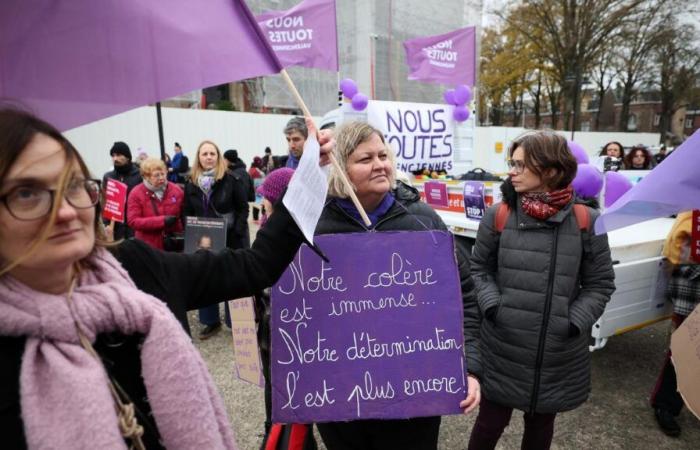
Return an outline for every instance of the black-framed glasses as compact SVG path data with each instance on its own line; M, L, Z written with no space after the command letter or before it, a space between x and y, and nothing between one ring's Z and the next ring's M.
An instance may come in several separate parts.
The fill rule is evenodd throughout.
M22 185L14 188L0 198L9 212L15 219L28 221L39 219L49 214L53 205L56 189L49 189L34 185ZM68 183L64 192L64 198L71 206L77 209L85 209L93 207L100 201L100 181L92 179L74 179Z
M526 167L524 161L520 160L516 160L508 159L506 162L509 171L514 171L519 174L523 173Z

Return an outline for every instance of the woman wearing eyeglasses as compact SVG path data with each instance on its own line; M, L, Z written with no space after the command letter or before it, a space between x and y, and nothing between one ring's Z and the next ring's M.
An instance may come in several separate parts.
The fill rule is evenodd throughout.
M182 212L184 195L182 189L176 184L167 182L167 169L165 164L161 159L149 158L140 163L140 171L144 181L135 187L129 195L127 207L128 226L135 231L135 237L158 249L164 250L164 240L167 234L175 232L181 232L183 228L180 217Z
M505 206L494 205L486 213L480 224L471 262L471 269L483 318L481 326L483 372L480 410L470 438L469 449L494 449L515 408L524 412L523 449L548 449L551 444L556 413L575 409L587 399L590 389L590 358L588 343L591 327L601 315L614 289L614 274L606 235L593 235L592 226L599 213L591 208L577 206L571 183L576 174L577 164L564 138L552 132L539 131L522 135L509 148L509 177L501 186ZM588 224L581 224L575 210L588 219Z
M4 449L105 448L232 449L236 447L223 404L202 359L181 324L186 326L186 311L209 305L198 299L214 302L249 295L274 283L292 259L303 238L283 204L276 205L276 212L249 250L202 252L190 255L161 252L136 239L110 245L104 241L98 212L99 182L92 180L79 153L54 127L25 112L0 107L0 424ZM328 137L321 137L325 154L329 149Z

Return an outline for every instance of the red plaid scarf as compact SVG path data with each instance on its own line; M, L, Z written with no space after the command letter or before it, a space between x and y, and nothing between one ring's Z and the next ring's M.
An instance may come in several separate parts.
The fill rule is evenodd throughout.
M525 213L533 217L541 220L545 220L557 213L566 205L570 202L573 196L573 188L569 186L563 189L549 192L539 192L525 193L521 195L521 204Z

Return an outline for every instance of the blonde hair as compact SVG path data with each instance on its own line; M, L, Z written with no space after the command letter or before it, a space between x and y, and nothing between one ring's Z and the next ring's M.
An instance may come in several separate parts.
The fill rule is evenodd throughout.
M215 148L217 155L217 164L214 169L214 179L218 181L223 178L228 167L226 162L222 155L221 151L215 143L209 140L204 140L198 146L190 177L193 183L197 183L198 177L206 170L202 168L199 157L201 149L205 144L210 144Z
M157 170L167 171L166 164L162 160L155 158L150 157L140 162L140 173L142 177L148 177L153 172Z
M388 176L391 188L393 190L396 186L396 158L393 149L386 142L382 132L368 123L355 121L344 124L339 129L335 137L336 145L333 152L340 168L347 174L347 161L350 156L360 144L368 141L373 135L377 135L381 140L386 149L387 156L391 164L391 170ZM346 198L350 196L340 174L332 166L329 178L329 185L328 194L333 197ZM352 187L356 190L356 186Z

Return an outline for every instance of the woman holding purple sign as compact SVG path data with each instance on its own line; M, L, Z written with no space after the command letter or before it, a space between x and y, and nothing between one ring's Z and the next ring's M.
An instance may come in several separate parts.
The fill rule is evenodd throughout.
M416 189L396 181L395 158L392 150L387 144L381 131L366 123L353 122L343 126L336 135L335 158L355 188L356 194L372 223L370 227L365 226L358 211L349 199L349 194L338 173L332 169L329 182L329 198L316 229L316 234L351 233L370 231L400 231L446 230L446 226L432 208L421 201ZM358 420L347 422L318 423L317 427L328 450L347 449L366 450L396 448L421 450L436 449L441 418L435 416L385 420ZM464 328L467 365L469 369L468 380L468 397L459 405L468 413L479 405L481 362L479 351L479 312L473 292L474 286L468 270L467 261L460 258L459 267L464 313Z
M551 444L556 413L575 409L587 400L590 389L590 356L588 345L591 327L602 314L614 290L614 274L606 235L592 235L592 225L598 214L597 210L578 203L571 186L577 170L577 163L564 138L552 132L537 131L523 135L511 144L509 152L509 177L501 186L504 201L489 208L480 223L471 263L480 309L484 318L481 328L483 363L483 395L478 416L470 437L469 450L494 449L515 408L524 412L523 449L548 449Z

